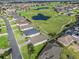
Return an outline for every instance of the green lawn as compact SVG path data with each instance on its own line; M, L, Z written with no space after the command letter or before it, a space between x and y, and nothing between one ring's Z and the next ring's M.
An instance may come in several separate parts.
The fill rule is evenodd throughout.
M0 33L6 33L6 27L5 23L3 19L0 19L0 26L1 32Z
M6 33L7 31L6 27L2 27L4 28L1 28L1 33Z
M0 48L8 48L9 46L8 36L1 36L0 39Z
M4 20L2 19L0 19L0 23L4 23Z
M22 35L22 33L17 26L12 26L12 24L10 23L13 31L16 39L19 39ZM15 24L14 23L14 25L15 25Z
M13 18L13 16L8 16L9 20L12 20Z
M12 23L11 25L12 29L15 30L19 28L16 26L12 26Z
M25 16L27 18L32 22L34 26L39 27L40 30L47 33L57 33L62 29L60 28L65 29L63 28L62 27L62 26L67 24L69 21L70 23L75 21L75 16L66 16L60 15L59 17L58 13L56 13L53 9L49 8L50 9L38 10L32 10L26 11L22 12L24 11L20 12L21 17L22 16ZM31 18L39 13L44 14L44 15L49 16L51 17L47 20L46 21L42 20L34 20Z
M14 33L15 37L18 41L19 39L22 35L23 34L19 31L21 30L18 30L14 31Z
M3 34L7 32L7 31L6 27L2 27L0 28L1 30L0 34Z
M74 57L74 59L79 59L79 52L75 52L73 49L63 48L62 48L61 59L67 59L67 55L70 55Z
M26 37L26 38L18 40L18 43L21 44L22 44L28 40L28 37Z
M35 58L44 45L42 43L41 45L35 46L34 49L35 50L31 57L31 59L35 59ZM29 59L28 50L27 51L27 46L25 46L21 48L21 52L24 58L25 59Z
M3 19L0 19L0 24L1 26L5 26L5 23Z
M16 23L12 21L11 20L10 24L13 25Z

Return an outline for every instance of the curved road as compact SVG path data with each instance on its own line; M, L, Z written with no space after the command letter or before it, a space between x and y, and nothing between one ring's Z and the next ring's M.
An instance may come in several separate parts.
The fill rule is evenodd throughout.
M22 59L22 57L20 53L18 45L15 38L10 24L6 16L2 17L4 19L6 26L7 30L10 43L10 44L12 48L12 59Z

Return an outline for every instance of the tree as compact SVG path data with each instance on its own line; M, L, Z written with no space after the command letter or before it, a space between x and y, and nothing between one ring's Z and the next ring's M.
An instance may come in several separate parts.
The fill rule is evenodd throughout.
M57 34L55 33L50 33L48 35L51 37L53 37Z
M27 46L28 49L29 59L31 59L32 52L33 54L34 52L34 47L32 43L29 43Z
M0 55L0 59L5 59L6 57L6 56L10 55L10 54L12 51L11 47L10 49L6 50L4 53Z

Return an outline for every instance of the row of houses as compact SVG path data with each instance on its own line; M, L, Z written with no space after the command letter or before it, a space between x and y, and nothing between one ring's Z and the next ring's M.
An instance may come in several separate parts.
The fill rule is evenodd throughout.
M25 19L25 18L20 16L15 13L12 13L12 15L14 18L14 22L15 22L17 26L23 34L24 36L29 37L28 40L30 40L31 43L35 45L38 45L43 43L47 41L48 38L38 30L37 29L33 27L32 23L27 19Z
M79 4L71 4L63 5L59 4L61 5L57 5L55 8L57 12L70 11L72 11L74 9L79 9Z
M78 23L79 19L79 14L77 17L77 24L76 24L71 28L66 31L65 32L63 36L59 37L57 41L61 44L66 47L71 46L73 46L74 49L79 52L79 24L78 26L79 22Z
M32 7L43 6L47 6L47 3L26 3L28 4L22 3L24 4L17 5L19 9L23 10L27 10L31 8Z
M58 5L55 7L55 11L61 13L59 12L64 12L64 15L66 15L70 16L74 14L73 10L79 10L79 4L69 4L65 5Z

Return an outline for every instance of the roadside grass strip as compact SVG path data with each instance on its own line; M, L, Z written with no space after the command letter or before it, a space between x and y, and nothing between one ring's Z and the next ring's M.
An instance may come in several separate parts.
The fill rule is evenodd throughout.
M23 43L28 41L28 37L25 37L21 38L21 36L18 40L19 45L20 44L24 44Z
M19 39L22 35L22 33L18 30L14 31L13 31L16 39L19 40Z
M16 23L13 21L9 21L11 25L15 25Z
M7 32L6 27L2 28L1 29L1 33L6 33Z

